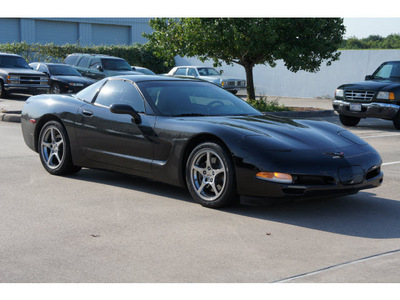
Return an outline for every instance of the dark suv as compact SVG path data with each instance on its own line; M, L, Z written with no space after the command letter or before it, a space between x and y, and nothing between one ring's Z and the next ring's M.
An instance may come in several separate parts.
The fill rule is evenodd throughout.
M373 74L365 77L365 81L356 83L346 84L339 86L336 90L333 105L334 110L338 112L341 123L347 126L355 126L359 123L360 119L370 117L375 118L379 118L393 121L395 128L400 130L400 61L389 61L381 64Z
M4 98L11 93L23 93L34 94L47 93L49 89L48 76L44 73L32 70L24 58L20 55L4 53L0 53L0 98Z
M72 66L79 72L84 76L97 80L102 79L106 77L120 75L140 75L141 73L133 71L131 67L124 59L116 57L106 55L98 54L85 54L75 53L67 56L67 57L63 62Z

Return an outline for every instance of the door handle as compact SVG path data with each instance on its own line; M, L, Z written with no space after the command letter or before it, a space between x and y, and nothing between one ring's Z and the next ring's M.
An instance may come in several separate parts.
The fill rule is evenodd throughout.
M89 117L93 116L93 112L89 110L84 109L82 112L82 114Z

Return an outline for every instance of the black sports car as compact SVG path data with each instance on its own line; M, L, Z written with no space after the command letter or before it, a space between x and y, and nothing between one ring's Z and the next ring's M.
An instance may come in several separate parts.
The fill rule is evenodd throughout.
M383 179L380 155L368 144L350 132L331 123L306 120L294 120L264 115L236 96L208 82L155 76L136 76L107 77L74 95L43 95L30 97L23 108L21 121L23 134L26 144L39 154L43 166L51 174L60 175L78 171L82 167L106 169L145 177L171 184L188 188L194 199L205 207L220 207L232 203L241 195L270 198L326 196L356 193L360 190L379 186Z
M97 81L83 76L72 67L68 65L56 63L44 63L37 62L33 63L28 64L32 69L40 71L48 75L49 77L49 81L50 89L49 93L53 94L70 93L76 93L87 87Z

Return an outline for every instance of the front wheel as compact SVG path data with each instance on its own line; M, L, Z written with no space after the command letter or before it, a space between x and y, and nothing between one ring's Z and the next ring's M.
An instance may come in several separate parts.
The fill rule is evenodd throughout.
M73 173L78 171L82 168L73 165L72 162L69 143L67 133L61 124L56 121L49 121L42 128L39 136L38 147L40 158L43 166L50 174L57 175L63 175Z
M355 126L359 123L361 118L360 117L346 116L348 115L339 114L339 117L342 124L346 126Z
M5 88L4 89L4 84L2 80L0 80L0 98L6 98L7 94Z
M189 192L195 200L203 206L213 208L227 206L234 203L237 198L236 193L235 172L232 160L228 153L219 145L212 142L207 142L198 145L190 154L186 165L186 180Z

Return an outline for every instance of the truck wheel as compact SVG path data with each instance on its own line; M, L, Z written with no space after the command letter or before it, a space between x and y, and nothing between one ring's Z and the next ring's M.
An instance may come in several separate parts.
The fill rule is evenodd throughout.
M339 114L339 117L342 124L346 126L356 126L359 122L361 118L360 117L346 116L348 115Z
M396 129L400 130L400 111L399 111L393 120L393 124Z
M4 88L4 85L1 79L0 81L0 98L6 98L7 94Z

